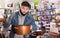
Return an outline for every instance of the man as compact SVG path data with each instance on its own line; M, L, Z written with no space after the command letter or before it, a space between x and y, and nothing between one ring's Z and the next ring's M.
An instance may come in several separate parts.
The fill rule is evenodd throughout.
M5 23L4 27L5 27L5 30L7 30L7 29L11 25L13 26L11 28L13 28L11 29L10 38L15 38L15 37L20 38L20 35L18 35L15 33L15 31L14 31L14 25L26 25L26 24L29 24L33 26L33 29L31 29L35 31L37 29L37 26L36 26L35 22L32 16L29 14L29 12L28 12L31 7L31 5L27 1L25 1L21 3L20 10L19 11L13 14L9 18L7 23ZM29 35L25 35L24 38L29 38ZM17 35L17 36L16 35Z

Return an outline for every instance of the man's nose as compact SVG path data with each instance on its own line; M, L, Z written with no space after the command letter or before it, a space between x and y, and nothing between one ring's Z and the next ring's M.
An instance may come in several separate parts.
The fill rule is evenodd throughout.
M24 12L26 11L25 9Z

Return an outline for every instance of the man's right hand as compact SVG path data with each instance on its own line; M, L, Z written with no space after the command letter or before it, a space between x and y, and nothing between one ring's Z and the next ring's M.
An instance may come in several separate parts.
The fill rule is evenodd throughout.
M0 22L0 26L4 25L3 24L3 22Z

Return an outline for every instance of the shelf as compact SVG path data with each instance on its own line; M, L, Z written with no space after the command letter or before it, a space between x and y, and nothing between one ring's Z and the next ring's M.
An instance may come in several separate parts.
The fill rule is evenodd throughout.
M48 14L46 15L38 15L41 16L56 16L56 14Z
M50 11L57 9L55 8L49 8L51 9L41 10L37 12L43 12L48 10L48 11L52 10Z
M41 21L50 21L48 20L38 20Z

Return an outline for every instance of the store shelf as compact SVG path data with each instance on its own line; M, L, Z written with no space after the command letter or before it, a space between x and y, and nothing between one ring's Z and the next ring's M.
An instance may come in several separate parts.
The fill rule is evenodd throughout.
M51 9L47 9L38 11L39 12L50 11L57 9L55 8L49 8Z
M38 20L41 21L50 21L48 20Z
M41 16L56 16L56 14L46 14L44 15L38 15Z

